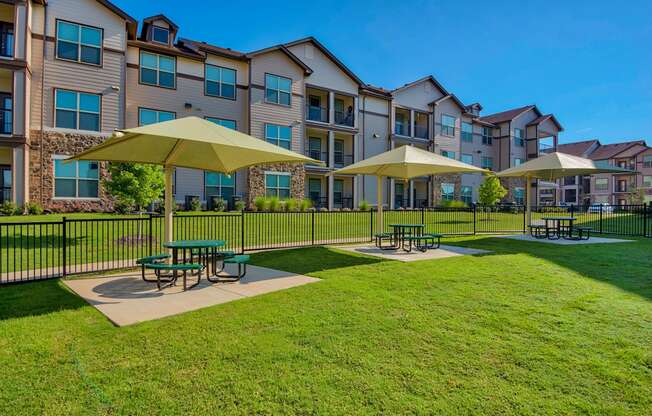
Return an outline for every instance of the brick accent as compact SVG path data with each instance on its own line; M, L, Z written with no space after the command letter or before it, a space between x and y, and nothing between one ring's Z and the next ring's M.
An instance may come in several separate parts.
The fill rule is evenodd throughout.
M436 206L440 204L442 200L441 195L441 183L454 183L454 200L461 200L461 196L462 176L458 174L452 174L450 175L436 175L432 177L432 205Z
M279 164L254 166L249 168L248 181L248 206L253 207L254 200L258 197L265 196L265 172L269 171L280 172L289 172L291 175L291 182L290 197L301 199L305 197L304 193L305 185L305 168L303 164L287 163L281 163Z
M54 172L53 155L73 155L103 142L107 137L84 134L55 132L44 131L41 138L41 130L31 130L29 182L30 201L41 203L46 210L57 212L102 212L113 211L113 202L100 183L98 200L54 200ZM100 181L108 176L107 163L100 163Z

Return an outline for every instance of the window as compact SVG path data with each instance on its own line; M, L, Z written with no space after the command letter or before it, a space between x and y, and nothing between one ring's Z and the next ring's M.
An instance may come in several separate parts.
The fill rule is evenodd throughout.
M450 136L454 136L455 134L455 130L456 118L451 116L442 114L441 119L441 132L443 135Z
M494 158L490 157L483 156L481 160L481 167L485 169L493 170L493 159Z
M524 134L524 130L522 129L515 128L514 131L514 141L516 146L523 147L525 144Z
M171 112L161 111L143 108L139 108L139 125L143 126L160 122L174 120L176 117L175 113Z
M99 198L99 166L98 162L92 161L79 161L64 163L68 156L55 156L54 163L54 170L55 182L54 197L70 199L75 198Z
M95 65L101 65L103 30L98 28L67 22L57 20L56 57L60 59Z
M577 203L577 190L575 189L567 189L565 190L564 191L564 202L569 203L573 203L573 204Z
M491 128L489 127L483 127L482 130L482 144L487 145L492 145L493 133Z
M176 58L142 51L140 53L140 82L147 85L158 86L164 88L174 89L176 85Z
M608 179L606 178L596 178L595 181L595 191L608 191L609 188L608 183Z
M225 98L234 99L236 98L236 70L210 65L205 66L206 79L205 84L205 91L206 95Z
M398 107L395 111L395 120L394 133L398 135L409 136L410 132L409 133L410 127L410 112L403 109L398 109Z
M519 205L524 205L525 201L525 192L524 188L515 188L513 193L514 197L514 202Z
M55 92L55 126L59 128L63 128L79 130L100 131L100 114L101 100L100 95L95 94L81 93L73 91L56 89Z
M0 22L0 56L9 57L13 57L14 53L14 27L12 23L6 22Z
M524 163L524 160L521 158L514 158L513 165L515 167L519 166Z
M291 79L279 76L268 74L265 75L265 100L267 102L289 106L291 103Z
M569 186L576 185L577 181L575 176L570 176L568 177L564 177L563 183L565 186Z
M463 122L462 121L461 128L461 137L462 141L467 142L473 142L473 127L471 123Z
M644 164L644 168L652 168L652 155L645 155L643 159Z
M272 124L265 124L265 138L268 142L284 148L289 150L291 146L291 128L288 126L283 126Z
M217 124L230 129L237 130L236 124L235 120L222 119L209 117L206 117L206 120L210 121Z
M11 95L4 93L0 93L0 134L12 134L13 130L13 100Z
M456 156L455 152L451 151L442 150L441 153L441 155L448 158L455 159L456 157Z
M168 45L169 43L169 39L170 33L169 29L157 26L152 26L152 40L155 42Z
M452 201L454 198L454 184L446 183L442 183L441 186L441 199L445 201Z
M470 205L472 204L473 200L473 190L471 186L462 186L461 189L461 199L465 204Z
M266 196L277 197L281 199L286 199L290 197L290 184L291 178L290 174L278 173L266 173L265 176L266 192Z
M652 176L643 176L643 187L648 188L652 188Z
M204 174L205 190L206 200L210 205L211 197L216 196L220 197L226 201L228 201L233 197L235 180L233 175L225 175L220 173L205 171Z
M460 160L464 163L466 163L470 165L473 165L474 160L472 154L461 154L461 158Z

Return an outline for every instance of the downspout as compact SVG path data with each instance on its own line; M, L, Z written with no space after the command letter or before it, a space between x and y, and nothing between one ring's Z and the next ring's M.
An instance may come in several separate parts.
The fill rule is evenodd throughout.
M47 43L47 33L48 11L47 3L44 3L44 22L43 27L42 56L41 79L41 92L40 131L40 147L39 151L40 165L40 201L41 205L45 205L44 190L44 131L45 93L44 89L45 83L44 84L45 74L45 67Z
M361 120L362 135L361 156L361 160L364 160L366 158L365 147L366 140L365 135L366 107L366 101L367 97L365 94L363 97L363 108ZM366 200L365 185L365 179L363 175L362 180L362 194L363 200Z

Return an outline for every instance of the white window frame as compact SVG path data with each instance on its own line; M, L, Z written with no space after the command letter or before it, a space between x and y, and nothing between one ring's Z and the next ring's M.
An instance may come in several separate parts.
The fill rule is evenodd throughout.
M463 142L472 143L473 141L473 124L468 122L462 121L461 126L461 141ZM470 127L470 131L465 131L465 128L464 130L465 125ZM470 135L470 139L466 139L467 135Z
M599 192L609 193L609 179L607 178L595 178L594 187L594 189L596 193ZM602 181L606 181L606 183L603 190L598 187L598 180Z
M265 73L264 98L265 102L268 103L279 105L287 107L292 107L292 84L293 82L291 78L278 75L270 73ZM267 84L267 76L275 77L279 79L285 79L290 81L290 87L288 91L282 90L279 88L273 89L275 88L270 88ZM268 100L267 91L269 89L277 92L278 100L277 102L272 101ZM280 102L280 93L283 92L289 94L289 104L284 104Z
M440 117L441 129L441 134L448 137L454 137L455 135L456 128L457 118L451 115L442 113ZM453 122L452 126L447 124L444 124L444 118L446 117L451 118ZM452 129L452 134L448 133L448 129Z
M524 163L524 159L522 158L514 158L513 162L513 166L515 167L519 166ZM518 165L517 163L518 160Z
M442 156L455 160L456 158L456 152L448 150L442 150L441 153Z
M482 156L481 159L481 168L486 169L493 170L493 157L487 156ZM491 161L491 165L489 166L484 163L486 161Z
M279 195L279 190L283 189L287 189L288 191L288 198L291 198L291 191L292 187L291 178L291 173L287 172L271 171L265 171L264 173L265 189L265 196L267 196L267 189L268 191L267 182L267 177L268 175L279 176L286 176L290 177L290 183L288 187L289 188L282 188L277 186L275 189L276 197L280 199L281 198Z
M461 160L464 164L465 163L472 165L474 164L474 159L473 154L467 153L462 153L460 157L460 162ZM465 156L467 156L470 158L470 162L464 160L465 158Z
M100 196L100 170L99 161L88 161L98 163L98 179L88 178L79 178L79 166L78 161L72 162L70 163L75 163L76 170L75 177L56 177L56 160L67 160L72 156L64 155L56 155L56 154L52 156L52 160L53 186L52 190L53 200L68 200L91 201L97 201L101 200ZM79 195L79 180L93 181L97 181L98 191L98 197L56 197L56 179L75 180L75 194Z
M139 59L139 83L143 85L157 87L167 89L176 89L177 83L177 74L176 70L177 65L177 61L176 57L147 51L143 50L140 50ZM143 82L142 75L142 68L156 71L156 84L152 84L147 82ZM160 60L161 56L175 60L174 61L174 72L170 72L165 70L161 70L160 66ZM165 86L160 85L160 73L163 72L170 74L173 74L173 78L174 82L172 87ZM149 55L156 56L157 62L157 67L155 68L144 66L142 57L144 53Z
M205 118L206 120L214 123L219 125L223 127L229 128L231 127L225 126L221 123L226 122L234 122L234 128L232 129L237 131L237 120L214 117L206 116Z
M440 187L441 199L441 201L446 200L450 201L455 200L455 184L453 183L441 183ZM444 186L448 186L452 187L452 191L450 195L450 199L444 198Z
M91 26L69 21L57 19L56 21L55 36L55 58L64 61L101 67L103 64L104 29L99 27ZM78 59L76 60L60 57L58 53L59 52L58 43L60 41L59 36L59 23L63 23L71 25L76 25L78 28L78 39L77 43L78 55ZM82 43L82 28L85 28L99 30L100 34L100 46L89 44ZM100 53L99 56L100 59L99 63L88 62L81 60L81 52L82 46L98 49ZM73 43L73 42L66 40L60 40L67 43Z
M204 171L204 194L208 203L208 195L207 188L217 188L219 193L216 195L223 199L223 191L222 193L223 188L232 188L235 195L236 173L231 174L234 183L230 186L226 186L222 184L222 179L228 175L218 172ZM217 174L219 179L219 183L215 186L211 185L207 185L206 178L207 174Z
M84 131L97 133L102 131L102 94L90 93L61 88L54 88L54 126L56 129L72 131ZM76 128L60 127L57 126L57 113L58 107L57 92L62 91L73 93L77 95L75 114L76 112ZM99 97L99 110L97 113L89 111L84 111L80 110L80 100L81 94L95 96ZM85 130L79 129L80 121L80 113L90 114L98 114L98 130ZM61 108L62 111L72 111L71 109Z
M152 42L159 44L165 45L169 45L170 44L171 30L168 28L160 26L154 25L152 25L151 34L151 38ZM167 32L167 42L161 42L155 39L154 33L155 29L157 29L162 30Z
M645 188L652 188L652 175L643 175L642 181L643 179L642 186ZM649 179L648 184L646 184L646 178L648 178Z
M292 127L288 126L280 125L272 123L264 123L264 129L265 141L267 142L288 150L291 150L292 146ZM289 148L287 148L280 146L280 142L283 141L285 142L287 140L281 140L280 135L280 128L288 128L290 131ZM267 130L268 126L272 126L276 127L277 131L277 137L271 138L267 136ZM275 140L276 142L275 144L269 139Z
M524 147L525 145L525 138L523 137L525 133L524 129L516 128L514 130L514 142L516 146L520 147ZM517 132L519 132L519 135L517 135Z
M493 129L490 127L482 127L482 144L488 146L492 146L493 144Z

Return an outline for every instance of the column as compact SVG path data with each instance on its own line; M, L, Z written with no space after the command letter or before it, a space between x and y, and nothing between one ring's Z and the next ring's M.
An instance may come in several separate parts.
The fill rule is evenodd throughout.
M335 135L334 131L328 131L328 167L331 168L335 168L334 149L334 145Z
M13 109L12 116L13 114L12 124L13 134L19 136L27 136L27 131L26 108L25 104L26 90L27 84L26 71L24 70L19 70L13 71L13 90L12 99Z
M327 197L328 201L327 200L328 210L332 210L334 206L334 179L335 179L333 175L329 175L328 177L327 175L328 181L328 193Z
M335 109L334 104L335 100L334 98L334 94L331 90L328 93L328 121L330 124L334 124L335 120Z
M359 108L359 101L358 96L356 96L353 98L354 118L354 122L353 126L354 128L358 128Z
M409 182L409 205L411 208L415 208L414 202L415 204L414 197L414 182L415 181L411 180Z
M389 202L389 209L395 209L395 179L391 178L389 182L390 183Z
M356 209L359 205L360 200L359 195L359 187L360 175L355 175L352 179L353 204L353 209Z
M410 137L414 137L415 135L415 112L414 110L410 110Z
M27 51L26 48L27 43L26 39L28 27L28 15L27 2L14 2L16 3L14 7L15 11L14 26L14 58L22 60L26 60Z

